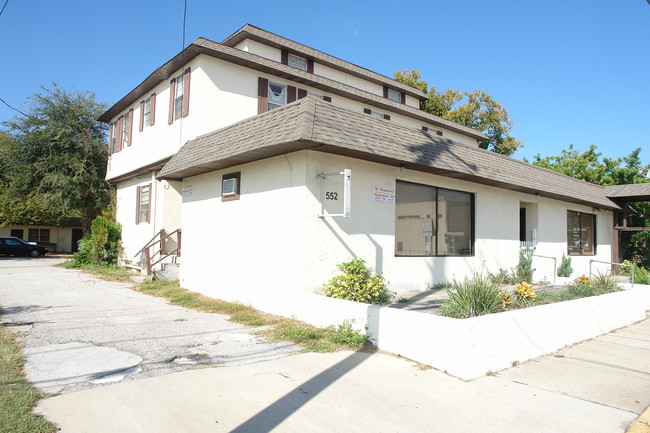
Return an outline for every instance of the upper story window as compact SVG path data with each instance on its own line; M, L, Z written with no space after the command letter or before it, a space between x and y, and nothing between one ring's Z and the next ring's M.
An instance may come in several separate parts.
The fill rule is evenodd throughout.
M302 70L307 72L308 68L308 64L307 59L297 56L293 54L288 54L288 65Z
M174 120L179 120L182 116L183 97L184 87L184 82L183 77L184 76L180 75L176 77L175 89L174 104Z
M116 127L116 123L114 122L109 125L109 154L116 152L117 134Z
M170 81L170 100L168 120L168 124L171 124L177 120L187 116L189 112L190 81L191 69L187 68L182 74L177 76Z
M282 50L281 55L281 63L310 73L314 73L314 64L313 60L309 59L290 53L286 50Z
M122 148L129 146L130 124L130 122L129 115L125 115L122 124L123 127L121 137L122 135Z
M267 110L271 110L287 104L287 86L269 82L268 87L268 105Z
M155 123L155 112L156 94L154 93L149 97L144 100L140 102L140 122L139 131L141 131L146 127L153 126Z
M569 255L596 255L596 215L592 214L568 210L567 213L567 247Z
M406 102L404 93L387 87L388 86L384 86L384 94L383 96L388 99L402 104L405 104Z

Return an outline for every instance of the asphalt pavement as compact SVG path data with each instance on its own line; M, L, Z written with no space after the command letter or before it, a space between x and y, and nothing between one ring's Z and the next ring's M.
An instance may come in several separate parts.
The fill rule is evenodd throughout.
M6 277L0 288L0 304L5 310L4 321L16 323L15 329L25 332L28 377L39 387L63 393L41 401L35 410L59 425L64 433L95 432L339 432L554 432L622 432L650 406L650 319L491 375L466 382L391 354L347 351L329 354L296 354L293 345L271 345L250 334L251 329L225 321L222 316L192 312L126 289L122 283L107 283L78 272L50 267L47 259L22 260L0 258L0 272ZM82 362L85 344L103 352ZM650 431L641 421L634 433ZM120 359L113 365L101 364L107 359ZM74 365L96 365L83 371ZM199 368L219 364L223 368ZM650 419L649 411L640 421ZM218 350L229 346L227 354Z

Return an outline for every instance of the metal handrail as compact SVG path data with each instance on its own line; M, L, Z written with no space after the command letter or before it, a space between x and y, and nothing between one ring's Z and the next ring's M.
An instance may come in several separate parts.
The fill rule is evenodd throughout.
M136 256L144 252L146 271L147 275L151 275L153 266L161 262L166 258L174 254L181 255L181 229L177 229L165 236L165 230L161 229L145 246L135 254ZM165 254L163 252L165 245L165 240L174 235L177 234L177 245L175 249ZM153 247L160 242L160 248L152 253L150 250ZM155 262L154 260L157 255L161 255ZM157 236L161 239L156 240Z
M590 259L589 266L589 277L591 280L592 274L592 262L594 262L613 265L619 266L630 267L632 268L631 283L631 288L634 288L634 286L635 266L627 264L621 263L602 261L598 260Z
M557 259L556 257L533 254L533 257L537 257L551 259L554 261L553 280L553 284L556 284L556 275L557 263Z

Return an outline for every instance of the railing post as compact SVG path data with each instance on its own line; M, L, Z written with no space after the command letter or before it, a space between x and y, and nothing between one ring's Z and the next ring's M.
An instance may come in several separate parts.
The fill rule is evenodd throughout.
M180 257L181 255L181 242L182 236L181 229L178 229L177 232L177 256Z
M151 276L152 272L151 259L149 248L146 248L144 252L145 256L145 260L146 274L147 276Z
M161 245L160 246L161 255L165 254L166 252L165 248L166 238L166 233L164 228L160 230Z

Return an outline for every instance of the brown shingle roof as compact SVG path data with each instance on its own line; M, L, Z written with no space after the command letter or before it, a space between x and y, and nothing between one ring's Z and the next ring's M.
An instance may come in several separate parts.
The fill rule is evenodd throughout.
M470 137L476 140L482 140L486 138L481 132L460 124L426 112L356 88L346 84L311 73L240 50L211 41L203 38L199 38L171 60L159 68L137 87L104 113L98 120L107 123L145 95L157 85L164 81L198 55L202 54L223 60L311 87L363 103L375 107L417 119L428 124L445 128Z
M222 44L227 46L234 47L242 41L248 38L261 42L265 44L316 60L319 63L330 67L381 85L385 85L415 97L420 100L424 100L428 99L427 95L419 90L390 78L327 54L312 48L267 31L251 25L247 24L224 40Z
M605 192L606 196L615 199L630 199L633 201L650 201L650 181L645 183L642 183L612 186L605 187Z
M296 102L248 119L190 141L175 155L159 174L162 179L179 179L303 149L312 149L406 168L528 193L599 207L618 208L616 204L607 198L603 187L575 179L556 172L475 147L457 143L416 129L401 126L309 97Z

